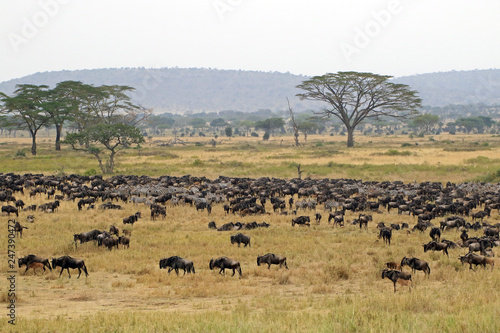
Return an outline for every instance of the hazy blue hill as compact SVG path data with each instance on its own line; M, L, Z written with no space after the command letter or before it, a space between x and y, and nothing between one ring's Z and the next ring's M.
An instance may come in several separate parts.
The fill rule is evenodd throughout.
M308 77L287 73L207 69L191 68L187 69L173 68L152 69L140 68L121 68L119 69L103 69L44 72L0 83L0 91L11 95L17 84L46 84L52 87L59 82L67 80L75 80L97 85L128 85L137 89L132 97L135 101L145 106L154 108L157 113L166 112L207 112L227 110L256 111L260 109L287 110L286 97L290 99L294 110L299 111L319 107L318 104L299 100L294 96L300 91L294 87ZM433 73L397 78L396 82L408 84L420 93L425 105L440 106L451 104L483 103L488 104L500 103L500 70L476 70L469 71Z

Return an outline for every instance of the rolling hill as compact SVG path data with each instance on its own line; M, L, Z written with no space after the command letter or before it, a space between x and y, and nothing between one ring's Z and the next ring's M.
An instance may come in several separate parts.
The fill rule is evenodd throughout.
M294 110L299 111L317 108L317 104L293 97L300 91L295 87L308 77L289 73L191 68L162 68L158 69L136 68L117 68L115 69L103 69L43 72L0 83L0 91L9 94L13 92L16 84L46 84L52 87L59 82L67 80L75 80L97 85L128 85L137 89L132 97L134 101L148 107L154 108L155 113L170 112L178 113L193 112L208 112L228 110L235 110L248 112L262 109L279 110L287 110L286 96L290 99ZM456 71L424 74L395 78L395 82L407 84L420 93L424 105L441 106L452 104L467 104L478 103L491 104L500 103L500 70L490 70Z

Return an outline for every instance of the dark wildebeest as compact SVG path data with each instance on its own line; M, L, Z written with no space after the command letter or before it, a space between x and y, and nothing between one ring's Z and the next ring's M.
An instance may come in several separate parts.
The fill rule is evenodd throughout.
M315 216L315 220L317 224L320 224L321 218L322 220L322 215L320 213L316 213Z
M427 252L428 250L437 251L441 251L448 256L449 256L448 251L448 243L432 241L426 244L423 244L424 252Z
M384 243L390 245L390 243L392 235L392 228L386 228L388 227L380 229L380 230L378 238L383 238Z
M280 268L284 265L286 269L288 269L286 261L286 257L281 256L270 253L267 254L262 256L258 256L257 259L257 264L259 267L261 263L264 264L264 263L268 264L268 270L272 264L277 265L279 265Z
M19 216L18 209L15 207L11 205L6 205L8 206L2 206L1 211L2 213L6 212L9 217L11 213L14 213L16 216L17 217Z
M364 224L365 228L366 229L367 229L369 220L370 221L372 221L372 215L360 214L358 218L360 227L361 230Z
M74 269L78 269L79 273L78 278L80 277L82 269L86 275L87 276L89 275L87 271L87 269L83 260L70 257L71 256L63 256L59 258L53 258L52 261L52 265L54 269L58 266L62 268L59 277L61 276L63 270L67 268L69 278L71 278L69 270L69 268Z
M191 271L194 275L195 271L194 266L192 261L176 256L171 256L173 257L165 258L160 260L159 265L160 269L163 269L169 267L168 272L169 273L173 270L175 270L176 274L179 275L179 269L183 269L184 271L184 276L186 273L191 273Z
M231 244L237 243L238 245L239 248L240 246L240 244L243 243L245 248L247 245L251 246L250 241L250 237L241 233L238 233L235 235L230 236Z
M301 225L305 225L310 226L310 217L308 216L298 216L300 217L293 218L292 221L292 226L294 226L296 224Z
M8 222L15 222L14 229L16 237L17 237L19 234L22 239L23 228L24 229L28 229L27 227L23 226L17 221L8 220L10 221Z
M470 270L476 271L472 268L473 263L477 268L477 265L482 265L485 269L487 264L491 265L491 269L493 270L494 264L494 260L483 256L472 253L469 253L464 256L460 256L458 259L460 260L462 264L467 263L469 263L470 267Z
M87 232L78 234L74 234L75 249L77 245L77 240L81 241L80 242L80 244L91 241L92 240L97 240L97 236L102 233L100 230L94 229L94 230Z
M397 270L392 270L384 269L382 272L382 279L387 278L391 280L393 282L394 286L394 292L396 292L396 284L399 280L403 280L412 281L411 274ZM411 291L411 283L410 285L410 293Z
M430 236L434 242L439 242L441 236L441 232L440 228L436 227L433 227L430 232Z
M409 266L414 274L416 270L420 270L423 271L425 275L429 276L430 274L430 267L428 263L415 257L409 258L404 257L401 262L401 267L405 266L405 265Z
M103 239L102 244L105 246L111 251L113 247L116 247L118 249L119 242L119 238L109 237Z
M211 229L217 229L215 221L212 221L208 223L208 228Z
M242 273L240 265L241 264L237 261L223 256L218 258L214 260L213 258L210 260L209 267L212 271L215 267L220 269L219 274L221 274L225 275L225 269L232 269L233 271L232 277L233 276L234 276L236 271L238 271L240 278L242 277Z
M19 209L19 208L22 209L24 208L25 204L22 199L21 201L20 199L16 201L15 202L15 207Z
M123 248L127 247L128 248L129 248L130 242L130 238L123 236L119 236L118 239L118 243L123 245Z
M49 270L53 270L48 259L31 254L25 257L21 258L18 259L18 263L19 269L22 265L26 265L26 269L24 273L29 269L29 264L35 262L40 263L49 268Z

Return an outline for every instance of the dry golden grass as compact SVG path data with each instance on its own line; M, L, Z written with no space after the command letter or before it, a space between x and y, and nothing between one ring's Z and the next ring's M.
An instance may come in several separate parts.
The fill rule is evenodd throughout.
M70 280L65 272L58 278L60 268L40 276L17 274L18 301L17 306L18 324L12 328L3 320L0 329L28 332L53 331L175 331L179 330L196 331L266 331L433 331L441 328L447 331L497 331L500 297L495 291L500 287L500 274L497 267L493 271L480 269L475 274L455 259L466 250L451 250L449 258L439 253L423 253L422 244L430 239L428 234L395 231L390 247L377 239L376 222L415 224L412 217L392 213L376 214L367 231L349 225L343 228L333 228L325 222L309 227L291 227L291 217L277 214L249 217L225 215L221 205L215 205L212 216L188 206L167 207L168 214L165 220L151 221L144 205L125 204L122 211L77 210L74 201L64 201L58 212L52 214L36 213L36 222L28 225L23 239L15 239L18 258L31 253L51 258L67 254L85 260L90 276L77 279L77 271L72 271ZM72 234L95 229L108 229L112 223L122 229L121 219L140 210L145 217L134 225L130 249L108 250L89 243L74 247ZM411 294L406 286L399 286L395 295L391 281L379 278L386 261L399 261L405 255L414 255L430 262L432 271L429 280L420 272L415 275ZM244 248L230 245L229 236L236 232L218 232L207 228L208 222L213 220L217 223L265 221L271 224L270 228L243 231L252 237L252 247ZM171 255L178 255L193 260L197 274L180 276L159 269L158 260ZM209 259L223 255L239 260L242 266L243 278L220 275L208 268ZM287 256L290 270L256 266L256 256L271 252ZM46 198L21 197L28 204L41 204ZM447 230L443 236L456 242L459 233ZM497 223L500 219L495 213L490 222ZM28 213L22 213L18 220L23 221ZM5 260L0 265L2 271L6 271ZM348 213L347 220L357 217Z

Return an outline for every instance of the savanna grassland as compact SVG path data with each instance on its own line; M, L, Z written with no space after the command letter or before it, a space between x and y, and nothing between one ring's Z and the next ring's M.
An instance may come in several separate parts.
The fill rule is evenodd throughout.
M451 249L449 258L440 252L423 252L422 245L430 240L429 233L394 231L390 247L378 239L377 222L416 224L416 218L391 212L375 213L366 231L350 225L334 228L326 222L328 215L320 205L316 211L324 215L321 223L305 227L291 226L291 217L274 213L269 201L265 207L270 214L243 217L225 213L221 204L214 204L211 216L188 205L172 206L167 203L167 219L151 221L146 205L123 204L124 210L77 210L76 202L66 199L55 213L35 212L36 223L25 223L28 212L21 212L18 219L28 227L22 238L16 238L16 251L18 258L31 253L49 258L67 255L84 259L90 275L76 280L78 271L72 270L70 279L65 271L59 279L59 269L34 276L31 270L24 276L24 267L17 273L17 325L7 324L5 277L2 282L1 300L3 309L0 331L37 332L383 332L500 332L500 273L497 260L494 270L478 268L476 273L461 265L457 257L467 249ZM310 136L303 147L291 147L291 137L274 137L268 142L253 138L224 138L213 148L207 138L189 138L186 145L159 147L162 138L153 138L140 149L129 149L118 156L117 173L155 176L164 175L182 176L188 174L213 179L219 176L295 178L300 163L303 178L349 178L381 181L385 180L458 182L473 181L500 181L500 137L489 135L440 136L411 139L407 137L356 137L356 147L346 150L344 137ZM98 170L97 162L91 157L65 149L56 153L48 140L39 143L39 155L29 156L29 140L0 138L0 172L59 174L95 174ZM113 223L123 230L122 218L141 211L143 216L135 225L124 228L132 230L130 249L109 250L88 243L74 247L73 234L96 229L108 230ZM381 271L387 261L399 261L409 254L430 262L431 272L429 279L420 271L414 275L412 292L406 285L398 285L394 294L392 282L381 278ZM220 232L206 228L209 221L215 221L218 226L228 222L268 222L271 227L243 231L253 239L249 248L231 245L229 238L235 231ZM194 261L196 274L180 276L159 269L158 260L176 254ZM243 277L222 276L208 268L209 259L225 255L241 262ZM269 252L286 256L290 270L256 265L256 257ZM28 205L48 202L46 195L30 198L27 190L24 195L15 194ZM460 233L453 230L443 232L443 238L458 242ZM496 209L487 221L492 224L500 222L500 218ZM7 272L7 259L4 255L0 265L1 272ZM7 233L2 231L1 247L7 249ZM346 220L351 220L359 215L347 211ZM482 236L482 231L471 231L468 236ZM300 215L314 216L315 211L302 211ZM8 216L1 216L6 231Z

